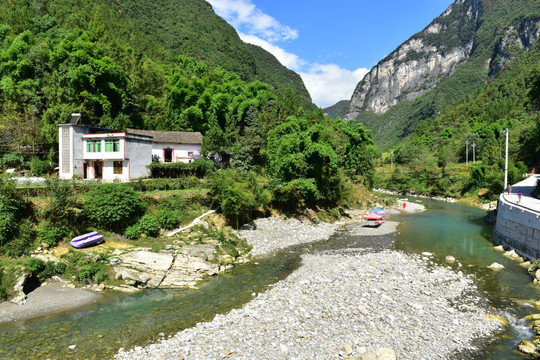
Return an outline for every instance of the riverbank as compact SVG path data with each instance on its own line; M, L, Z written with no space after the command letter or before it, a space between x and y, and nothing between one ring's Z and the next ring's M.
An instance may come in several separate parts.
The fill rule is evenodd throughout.
M321 222L317 224L301 221L297 219L265 218L258 219L240 229L238 233L240 237L245 238L254 248L247 257L267 256L277 251L291 246L327 240L333 235L340 226L348 224L361 224L355 227L352 235L369 236L385 235L396 231L398 222L392 221L385 221L382 226L374 227L362 220L365 211L357 210L349 210L343 220L335 224ZM23 305L6 302L0 302L0 323L19 321L58 312L66 311L95 302L100 298L99 294L88 289L80 289L63 282L55 282L50 280L27 295L27 302ZM401 209L397 205L387 210L392 214L418 212L425 210L421 204L407 202L406 209ZM201 264L195 268L201 272ZM190 257L191 261L198 260L198 258ZM212 255L204 255L205 260ZM157 256L158 254L149 253L149 255ZM201 281L201 274L196 278ZM246 258L239 261L250 261ZM193 255L193 251L187 253ZM164 268L170 268L169 264ZM131 273L135 272L131 269ZM132 278L136 278L131 274Z
M8 302L4 302L0 303L0 324L9 322L25 320L54 313L66 311L95 302L101 298L101 295L89 290L71 287L66 283L61 281L53 281L51 280L36 289L28 294L24 305L21 305Z
M253 295L253 300L241 308L224 315L217 315L212 321L187 329L160 343L119 352L115 359L215 359L230 356L236 359L332 359L344 357L362 359L363 354L374 349L387 348L396 354L398 359L417 359L450 358L459 352L475 350L474 342L487 339L502 328L501 323L487 315L471 278L450 268L430 264L429 259L386 250L378 253L352 254L347 252L303 255L301 267L287 278L263 293Z
M372 190L382 194L397 196L411 196L416 198L420 198L429 199L451 203L461 203L465 205L476 207L484 210L489 211L495 210L497 206L497 202L496 200L486 203L482 203L478 201L479 199L474 197L466 198L469 200L463 199L458 199L451 197L433 196L429 195L415 194L410 193L408 194L399 193L394 191L378 188Z
M310 222L302 221L293 218L285 220L277 217L263 218L258 219L240 228L238 235L246 239L253 248L249 255L250 257L266 256L291 246L299 245L321 241L329 239L337 230L340 226L354 224L359 225L354 227L354 235L359 236L373 236L386 235L396 231L400 222L385 220L381 226L375 226L371 223L362 219L362 216L366 214L365 210L350 209L345 214L341 221L334 224L326 223L322 222L317 224ZM425 207L421 204L416 203L405 200L401 200L394 206L387 209L388 214L398 214L415 213L425 211ZM402 207L405 201L406 206Z
M119 352L115 359L199 359L231 357L237 359L331 359L335 358L366 359L368 353L382 349L400 359L415 359L450 358L477 350L476 344L485 343L504 326L486 309L484 301L478 294L472 278L453 268L435 265L428 256L415 256L396 251L364 252L358 249L354 252L343 250L302 255L302 266L288 277L263 293L253 294L253 300L242 307L223 315L217 315L212 321L198 324L156 344ZM258 254L270 254L285 243L289 246L309 242L308 235L320 234L317 229L332 233L337 229L326 225L311 225L297 221L273 218L256 220L250 229L241 230L240 235L245 235ZM345 230L355 236L372 236L361 222L356 222L351 218ZM398 223L386 222L379 228L389 232L394 231ZM422 208L408 205L409 211L417 211ZM321 241L320 236L314 236L310 241Z

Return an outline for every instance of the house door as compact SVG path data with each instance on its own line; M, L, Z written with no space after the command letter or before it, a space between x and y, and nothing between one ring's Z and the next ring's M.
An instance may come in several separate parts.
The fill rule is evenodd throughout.
M172 162L172 155L173 149L164 149L164 162Z
M97 179L101 179L102 177L102 172L103 162L101 161L95 161L94 164L94 178Z
M88 177L88 165L85 161L83 164L83 179L87 179Z

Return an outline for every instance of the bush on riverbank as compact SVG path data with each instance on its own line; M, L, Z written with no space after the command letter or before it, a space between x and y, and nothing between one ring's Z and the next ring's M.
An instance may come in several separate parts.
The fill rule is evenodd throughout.
M137 246L159 251L168 247L172 242L175 249L183 244L210 244L216 247L216 257L214 261L220 264L227 264L251 249L246 241L237 237L233 229L224 223L223 218L234 228L259 216L279 211L272 207L272 198L277 194L270 191L267 177L251 172L244 176L231 168L214 174L203 180L195 178L143 180L129 183L89 184L83 192L74 182L51 179L41 188L39 197L30 197L24 192L17 192L13 183L9 183L8 199L14 199L19 206L2 208L15 210L28 215L18 222L6 223L6 230L18 235L1 249L10 256L53 254L61 255L69 246L68 242L71 237L90 231L97 231L105 236L105 243L95 248L100 250L112 247ZM36 272L35 276L41 281L55 274L79 284L116 283L108 274L108 254L92 254L93 249L71 250L62 256L60 262L45 262ZM217 204L221 206L223 215L213 215L201 225L193 227L171 242L164 231L184 226ZM344 176L341 201L350 200L360 205L365 194L358 196L359 185ZM316 219L318 211L322 214L320 220L336 220L341 214L337 207L322 207L316 206L311 209ZM293 207L297 213L304 212L307 204L296 198ZM14 280L9 277L2 280L6 287L12 286ZM15 268L22 268L27 258L23 257L23 263L15 264ZM4 296L10 296L9 290Z
M83 214L88 220L88 221L96 226L112 230L121 231L130 223L134 222L144 212L144 206L137 193L127 186L122 184L103 184L93 189L89 192L83 208Z

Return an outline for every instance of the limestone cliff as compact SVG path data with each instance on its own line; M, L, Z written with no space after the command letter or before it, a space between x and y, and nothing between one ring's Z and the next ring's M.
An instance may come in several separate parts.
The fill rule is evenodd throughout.
M521 21L518 26L512 26L505 31L504 35L498 43L490 63L490 70L489 75L493 77L497 75L502 70L505 65L522 53L528 51L532 46L540 37L540 19L529 19Z
M474 36L482 9L478 0L458 0L421 32L413 36L375 66L360 82L352 95L346 119L355 118L359 111L364 110L380 114L385 112L391 107L402 100L413 100L418 96L435 87L439 81L453 73L455 69L467 60L475 50Z

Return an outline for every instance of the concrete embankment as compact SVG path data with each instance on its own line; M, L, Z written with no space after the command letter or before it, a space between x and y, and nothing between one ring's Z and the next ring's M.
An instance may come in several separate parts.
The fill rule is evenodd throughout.
M497 244L514 249L523 256L532 259L540 258L540 200L530 196L536 185L537 178L533 176L513 186L510 194L506 193L502 194L499 198L497 209L497 217L493 235L493 241Z

